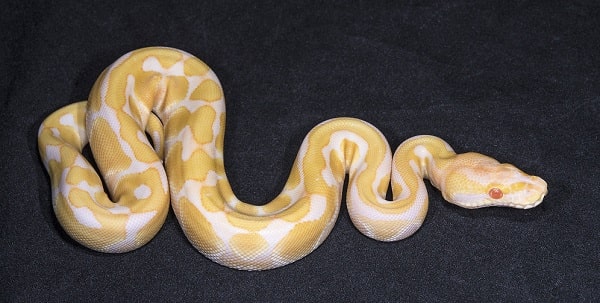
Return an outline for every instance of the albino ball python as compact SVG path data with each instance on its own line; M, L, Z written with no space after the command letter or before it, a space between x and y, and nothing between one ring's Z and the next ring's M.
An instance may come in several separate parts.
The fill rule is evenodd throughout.
M262 270L282 266L304 257L320 245L331 231L338 215L345 176L350 175L346 198L349 214L356 227L366 236L383 241L394 241L408 237L421 226L428 208L428 198L423 178L428 178L449 202L468 208L495 206L530 208L539 204L548 190L542 178L527 175L510 164L501 164L492 158L476 153L455 154L446 142L434 136L417 136L403 142L393 156L385 137L369 123L354 118L337 118L318 124L304 139L284 189L273 201L259 207L239 201L232 191L224 170L223 144L225 120L225 102L219 80L207 65L192 55L176 49L153 47L136 50L123 56L102 73L91 90L89 101L72 104L53 113L42 124L39 131L39 152L51 178L53 207L59 222L70 236L85 246L97 251L115 253L131 251L150 241L163 225L171 201L174 212L187 238L204 255L218 263L235 269ZM101 179L81 152L88 141L98 167L103 176L110 195L105 192ZM384 200L391 178L394 201Z

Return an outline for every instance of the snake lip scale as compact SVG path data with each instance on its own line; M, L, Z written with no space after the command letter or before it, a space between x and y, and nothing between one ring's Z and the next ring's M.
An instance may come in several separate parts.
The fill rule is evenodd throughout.
M429 199L423 179L428 179L442 194L445 200L465 208L502 206L525 209L537 206L547 193L547 184L541 178L529 175L510 164L503 164L490 157L474 152L458 154L441 138L425 135L412 137L403 142L393 154L383 134L370 123L354 118L336 118L320 123L307 134L299 150L288 179L280 194L268 203L258 206L239 201L232 190L224 170L223 145L225 121L225 104L223 92L217 76L204 62L181 50L163 47L151 47L136 50L124 55L103 71L92 88L88 100L65 106L46 118L38 130L39 153L51 179L53 208L60 224L71 237L88 248L105 253L120 253L133 250L149 242L162 227L170 206L190 243L207 258L228 267L246 270L262 270L280 267L300 259L316 249L330 233L339 212L345 177L349 179L346 195L347 207L351 220L360 232L371 238L382 241L396 241L410 236L419 229L427 213ZM91 147L100 175L80 152L87 143ZM391 183L394 200L384 200Z

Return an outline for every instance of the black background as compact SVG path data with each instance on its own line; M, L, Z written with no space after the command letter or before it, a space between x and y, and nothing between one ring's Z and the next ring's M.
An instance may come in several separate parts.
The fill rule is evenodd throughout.
M103 1L96 4L13 1L2 5L0 84L1 181L0 236L0 301L213 301L294 301L298 300L391 301L592 301L600 299L599 123L600 119L600 5L580 1L398 1L386 4L332 2L262 2L192 1L188 3ZM474 150L513 164L548 181L550 191L543 204L531 210L500 208L464 210L443 201L438 191L430 191L430 210L424 225L413 237L396 243L380 243L363 236L351 225L344 205L335 228L323 245L307 257L284 268L263 272L241 272L217 265L202 256L187 241L171 212L161 232L147 245L131 253L115 255L97 253L80 246L63 233L52 214L49 181L37 154L36 133L43 118L66 104L86 99L90 88L101 71L121 55L136 48L158 45L175 47L194 54L213 68L224 86L228 111L225 153L228 175L238 198L257 204L266 202L280 191L304 135L320 121L341 115L362 118L379 127L394 147L412 135L431 134L444 138L459 152Z

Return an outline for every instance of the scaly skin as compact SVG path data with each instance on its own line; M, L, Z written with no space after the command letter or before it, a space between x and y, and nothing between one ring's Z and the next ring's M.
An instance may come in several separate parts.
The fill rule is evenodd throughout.
M367 236L382 241L395 241L412 235L421 225L427 212L428 200L423 178L429 179L448 201L467 208L498 206L529 208L539 205L547 191L545 182L538 177L529 176L513 166L476 153L455 154L446 142L434 136L418 136L409 139L399 146L393 157L386 139L375 127L366 122L351 118L337 118L323 122L310 131L304 140L283 190L273 201L259 207L236 199L226 176L223 161L223 140L225 121L225 102L219 80L206 64L183 51L155 47L137 50L125 55L105 70L94 85L88 101L69 105L50 115L41 125L39 133L39 151L52 180L53 204L58 220L69 235L85 246L101 252L125 252L138 248L152 239L164 222L170 202L186 236L199 251L216 262L236 269L263 270L286 265L307 255L322 243L332 229L339 211L344 179L349 176L347 199L349 213L356 227ZM80 150L89 142L92 152L113 200L104 191L100 177L82 155ZM394 197L391 202L384 199L390 181ZM147 139L146 132L152 137L154 148Z

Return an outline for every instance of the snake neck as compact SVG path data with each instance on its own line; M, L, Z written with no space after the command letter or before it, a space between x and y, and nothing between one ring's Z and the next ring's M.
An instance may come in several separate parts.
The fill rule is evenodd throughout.
M397 149L394 154L393 169L394 174L399 176L405 182L422 182L422 179L427 179L431 182L433 186L441 190L444 188L445 170L449 166L456 155L451 146L443 140L437 137L428 135L423 135L410 138L403 142ZM401 186L403 183L392 181L392 188L394 195L394 200L405 194L406 186Z

